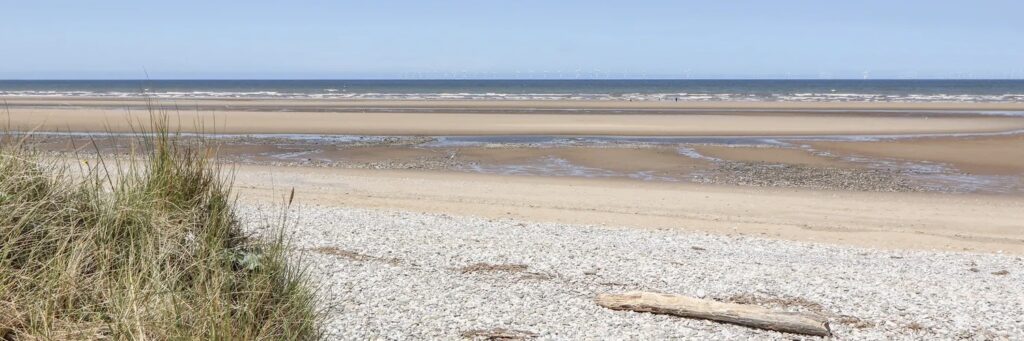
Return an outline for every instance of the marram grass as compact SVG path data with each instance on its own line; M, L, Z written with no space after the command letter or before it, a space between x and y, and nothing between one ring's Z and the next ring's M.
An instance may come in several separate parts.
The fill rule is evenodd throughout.
M144 135L140 156L114 164L102 158L85 166L33 153L8 135L0 144L0 340L156 339L286 340L319 338L319 317L307 276L294 263L288 263L284 238L262 241L244 235L232 211L233 199L226 176L209 159L203 143L178 139L161 124L154 125L153 131Z

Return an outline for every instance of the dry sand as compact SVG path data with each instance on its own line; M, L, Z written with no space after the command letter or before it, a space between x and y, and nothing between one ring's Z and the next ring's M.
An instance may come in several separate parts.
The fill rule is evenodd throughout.
M299 168L292 167L241 166L235 182L245 197L279 200L293 187L302 202L344 206L392 209L496 218L505 217L534 221L707 231L713 233L754 235L785 239L872 247L1024 253L1024 199L1015 196L945 195L917 193L869 193L662 183L607 179L521 177L443 172Z

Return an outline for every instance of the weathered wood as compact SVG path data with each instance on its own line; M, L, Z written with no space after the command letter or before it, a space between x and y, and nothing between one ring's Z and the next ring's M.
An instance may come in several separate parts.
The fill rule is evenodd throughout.
M676 295L634 291L621 294L601 294L597 296L596 303L603 307L616 310L626 310L673 315L682 317L704 319L762 329L791 333L820 336L830 336L831 334L827 319L813 314L803 313L774 311L757 306L741 304L719 302Z

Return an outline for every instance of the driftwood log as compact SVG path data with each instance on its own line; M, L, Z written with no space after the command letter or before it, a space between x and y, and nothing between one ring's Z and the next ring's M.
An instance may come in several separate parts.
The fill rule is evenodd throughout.
M681 317L703 319L740 325L750 327L792 333L819 336L830 336L831 332L827 320L814 314L791 312L772 311L758 306L720 302L675 295L636 291L620 294L599 294L596 301L600 306L615 310L625 310L673 315Z

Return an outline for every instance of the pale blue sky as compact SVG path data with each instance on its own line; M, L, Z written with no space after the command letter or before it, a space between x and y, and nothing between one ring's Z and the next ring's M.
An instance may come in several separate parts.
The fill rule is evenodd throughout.
M1024 1L783 1L256 1L148 1L130 0L92 1L0 0L0 79L65 78L143 78L145 69L154 78L713 78L1024 78Z

